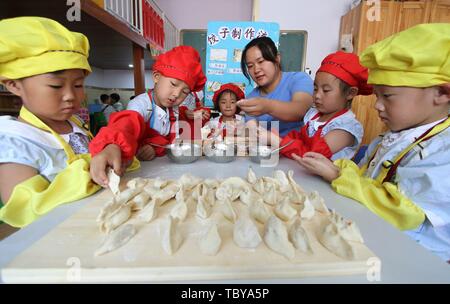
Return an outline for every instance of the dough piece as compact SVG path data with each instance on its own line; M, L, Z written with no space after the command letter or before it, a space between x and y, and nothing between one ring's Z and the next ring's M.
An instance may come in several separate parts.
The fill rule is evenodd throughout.
M100 212L96 219L96 222L99 223L103 222L107 216L108 217L111 214L123 204L117 202L116 199L111 199L104 205L100 211Z
M143 221L148 223L149 222L156 218L157 215L156 204L154 200L151 200L137 215L138 218Z
M109 215L100 223L100 231L104 233L108 233L118 227L129 219L131 215L131 205L127 204L122 204L119 208L115 210Z
M169 181L167 180L163 180L159 177L155 179L148 179L146 184L143 188L143 190L152 196L159 192L160 190L168 185Z
M213 223L207 230L206 233L203 234L199 240L199 244L200 250L203 254L211 256L213 256L217 254L220 248L221 244L221 239L220 235L218 231L217 224Z
M268 220L265 225L264 234L264 242L269 248L275 252L284 256L288 259L294 258L295 254L295 249L293 245L289 242L287 230L284 224L275 216L271 216Z
M264 195L265 191L264 185L264 181L263 178L261 178L254 184L253 185L253 189L258 193L261 195Z
M109 183L108 184L108 185L112 192L114 196L117 196L120 192L119 186L120 182L120 177L116 174L112 168L110 168L107 175Z
M191 190L196 186L202 182L202 179L198 177L194 176L189 173L185 173L187 174L184 174L179 178L178 183L181 187L181 185L187 190Z
M284 221L288 221L290 220L297 215L297 210L291 206L289 198L285 197L280 204L279 204L275 207L274 212L280 219Z
M351 260L355 259L355 252L353 247L348 241L343 238L339 232L338 228L334 222L330 222L324 228L322 233L320 233L318 238L321 244L330 251L336 255L345 259Z
M330 220L335 223L338 229L340 234L345 240L354 242L363 243L364 243L364 240L357 225L353 221L349 220L347 220L341 216L333 210L332 214L330 216Z
M119 195L115 197L116 202L120 204L124 204L131 200L132 199L138 194L142 191L141 190L136 188L134 189L127 188L127 189L119 193Z
M304 202L302 211L300 213L301 218L308 219L308 220L312 218L315 214L315 209L307 197L306 200Z
M186 203L180 201L175 204L171 210L170 215L171 217L179 219L182 223L187 216L188 209Z
M258 199L251 204L250 207L249 211L251 216L257 221L263 224L265 224L269 218L272 214L268 208L264 203L262 199Z
M296 183L293 177L294 173L291 169L290 171L289 169L287 177L290 183L291 187L291 189L298 193L306 195L306 191Z
M183 239L181 234L178 228L178 219L173 219L170 215L168 218L162 221L160 227L162 246L165 252L170 255L174 254L178 250L182 243Z
M150 200L150 196L147 192L143 191L142 192L135 196L131 201L132 211L137 211L141 210L147 205Z
M312 191L308 196L308 198L312 205L314 206L315 210L321 213L329 215L330 214L329 210L326 205L323 198L321 197L317 191Z
M233 233L233 239L235 243L238 247L245 248L256 248L260 244L262 240L257 228L257 227L250 218L246 217L240 217L234 226Z
M287 192L291 190L291 186L289 180L286 175L284 171L280 170L276 170L273 172L273 176L275 180L276 179L278 183L280 188L280 192L285 193L283 192Z
M95 256L99 256L109 252L113 251L127 243L136 233L135 227L131 224L126 224L114 230L106 237L105 241L101 247L95 251Z
M305 230L303 229L301 220L297 219L292 225L289 231L289 238L290 240L294 245L297 249L305 253L312 253L312 249L311 248L309 239Z
M255 183L256 185L257 179L256 175L252 169L252 168L250 165L248 171L247 176L247 180L250 184L254 185Z
M127 187L133 189L138 188L142 188L146 185L149 180L144 178L138 177L136 178L134 178L127 182Z
M236 212L233 207L231 203L227 198L226 200L222 201L221 211L225 218L231 222L234 223L236 222L237 216Z

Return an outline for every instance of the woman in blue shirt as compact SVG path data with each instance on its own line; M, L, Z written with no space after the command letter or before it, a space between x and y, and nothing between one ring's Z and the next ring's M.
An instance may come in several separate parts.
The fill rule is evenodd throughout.
M258 86L244 99L238 103L239 107L246 113L246 121L254 119L258 121L268 121L267 126L262 126L270 129L272 121L279 121L279 132L282 137L294 129L298 129L302 124L302 119L312 104L313 82L309 75L303 72L282 72L280 60L280 55L272 39L268 37L259 37L249 42L244 49L242 54L241 65L242 70L246 78L250 81L250 77Z

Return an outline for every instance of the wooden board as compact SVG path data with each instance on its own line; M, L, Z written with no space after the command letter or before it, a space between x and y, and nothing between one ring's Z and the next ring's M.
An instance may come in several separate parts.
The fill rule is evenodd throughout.
M198 221L192 206L185 221L180 224L184 240L179 250L172 256L166 254L162 248L159 235L159 223L167 216L175 201L169 202L158 209L158 217L150 223L143 223L133 216L127 223L134 223L138 232L127 244L113 252L100 256L94 256L95 250L101 245L104 236L100 233L95 220L103 204L111 198L111 191L105 190L86 205L13 260L2 272L4 282L12 283L35 282L135 282L228 279L250 279L295 278L310 276L326 276L364 274L368 271L367 259L375 256L364 244L355 244L356 260L351 261L342 259L330 252L319 243L315 235L325 220L325 215L317 214L312 220L303 222L308 234L314 254L310 255L297 251L294 259L290 260L272 251L262 242L255 250L237 248L232 239L233 224L227 221L215 208L211 217L204 221ZM198 237L213 220L217 222L222 241L221 249L216 256L203 256L198 247ZM241 202L232 203L241 213L246 211ZM263 231L263 225L257 224L261 236Z

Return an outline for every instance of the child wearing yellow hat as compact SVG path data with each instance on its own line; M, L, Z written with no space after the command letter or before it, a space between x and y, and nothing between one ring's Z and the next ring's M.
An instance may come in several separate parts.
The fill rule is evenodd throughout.
M445 260L450 261L450 160L450 71L450 24L421 24L387 38L367 48L361 55L361 63L369 69L369 83L373 84L377 100L375 105L380 117L390 130L371 143L359 166L348 160L338 160L333 163L321 155L313 153L306 153L303 158L295 157L305 168L331 182L332 187L339 193L356 200L387 221L405 232L416 241Z
M91 70L88 61L89 41L83 34L72 32L54 20L37 17L20 17L0 20L0 79L8 90L22 99L23 105L18 118L0 116L0 141L2 145L0 152L0 194L5 205L0 211L0 219L13 226L23 227L60 204L80 199L97 191L99 187L90 181L89 168L88 142L92 136L79 119L73 115L79 110L84 94L83 82L86 76Z
M165 155L165 149L160 147L152 146L152 144L163 146L173 142L179 135L179 111L178 107L190 93L201 90L207 80L203 73L198 52L191 46L178 46L165 53L159 55L153 67L153 76L154 88L136 97L129 103L127 110L111 114L108 126L101 129L89 146L90 151L93 157L91 164L91 176L98 184L106 186L108 182L106 171L108 166L112 167L117 174L121 175L123 170L135 154L141 160L150 160L157 156ZM189 138L191 134L189 124L185 123L182 128Z

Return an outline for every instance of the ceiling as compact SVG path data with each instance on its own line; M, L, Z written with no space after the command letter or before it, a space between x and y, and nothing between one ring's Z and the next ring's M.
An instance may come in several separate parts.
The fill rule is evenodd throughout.
M69 22L66 17L67 11L72 6L68 6L66 0L0 0L0 19L21 16L39 16L54 19L73 31L84 33L88 37L90 44L90 48L89 61L92 66L103 69L112 69L127 70L132 69L127 65L132 64L133 60L132 42L93 17L81 11L81 21ZM145 50L145 65L146 69L150 69L152 62L151 56L149 51Z

